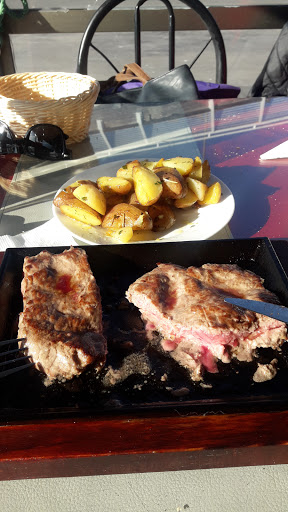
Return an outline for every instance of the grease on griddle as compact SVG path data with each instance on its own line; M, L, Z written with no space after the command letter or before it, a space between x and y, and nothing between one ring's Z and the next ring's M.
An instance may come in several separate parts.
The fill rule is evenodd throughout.
M120 368L116 369L111 366L109 366L105 375L102 381L105 387L112 387L127 379L129 376L136 375L148 375L151 371L151 365L149 359L145 353L134 353L124 358L124 359Z

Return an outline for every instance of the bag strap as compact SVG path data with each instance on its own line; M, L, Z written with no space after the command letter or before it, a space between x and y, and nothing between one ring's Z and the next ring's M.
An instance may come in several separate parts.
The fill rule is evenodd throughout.
M139 65L135 63L131 63L124 66L123 70L115 76L115 80L118 82L128 81L134 79L135 80L141 81L143 85L148 81L150 80L150 78L143 70Z

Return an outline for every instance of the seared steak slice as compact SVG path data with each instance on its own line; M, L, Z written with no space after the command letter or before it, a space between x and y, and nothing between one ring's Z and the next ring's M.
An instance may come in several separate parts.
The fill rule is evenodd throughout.
M232 355L241 360L252 361L256 347L266 347L279 348L287 337L286 324L224 302L224 296L232 296L263 301L278 302L276 296L264 288L262 279L250 271L246 271L235 265L206 264L199 268L194 267L184 268L170 264L159 264L157 268L137 279L129 288L126 295L129 301L138 307L146 324L146 330L159 332L162 336L161 346L165 350L171 352L171 356L191 371L193 380L200 380L203 365L209 372L217 372L216 360L220 359L224 362L230 362Z
M104 365L107 351L105 338L102 333L102 310L100 292L90 268L85 251L81 249L72 247L60 254L52 254L47 251L43 251L35 257L25 257L23 269L24 275L21 285L24 307L19 319L18 338L26 337L26 341L22 343L21 347L27 347L29 354L39 370L45 373L50 380L57 379L69 379L80 374L88 365L92 365L99 369Z

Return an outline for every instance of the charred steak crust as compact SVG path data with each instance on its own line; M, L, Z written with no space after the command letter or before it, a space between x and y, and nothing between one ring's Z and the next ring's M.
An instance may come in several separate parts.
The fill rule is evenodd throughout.
M199 268L195 267L184 268L176 265L159 263L156 268L141 277L131 284L126 294L128 300L138 307L146 324L146 329L158 331L162 336L161 346L166 350L181 364L192 371L194 379L201 379L201 366L212 372L217 372L216 360L220 359L224 362L230 362L233 356L241 360L252 361L256 347L266 347L279 348L287 337L286 324L224 302L224 296L230 296L279 303L276 296L264 288L262 279L254 273L231 264L206 264Z
M85 251L81 249L72 247L60 254L52 254L45 250L33 257L25 257L23 269L24 275L21 285L21 289L23 297L23 311L20 315L18 337L25 337L26 341L22 345L28 349L28 353L38 368L46 374L49 379L70 379L79 374L89 365L93 365L99 369L104 365L107 351L106 340L102 333L102 310L100 292L90 268Z

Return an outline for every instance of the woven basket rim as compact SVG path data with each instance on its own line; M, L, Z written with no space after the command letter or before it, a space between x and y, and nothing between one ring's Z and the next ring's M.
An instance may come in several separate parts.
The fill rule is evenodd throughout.
M39 76L43 77L48 76L53 77L57 76L61 77L70 78L74 80L76 78L80 82L89 84L89 87L80 92L76 95L70 96L64 96L60 98L56 99L53 98L41 101L37 101L38 106L45 105L52 102L59 102L66 103L70 101L75 101L75 100L92 93L95 90L100 89L100 85L98 81L94 78L88 75L83 75L79 73L55 72L27 72L23 73L16 73L9 75L5 75L2 77L0 77L0 101L8 101L21 104L29 104L32 100L29 99L27 100L7 96L1 93L1 82L5 82L6 85L10 77L12 81L16 76L20 78L25 76L32 77Z
M8 80L9 78L25 76L38 76L42 75L55 76L55 75L62 76L78 77L79 78L85 79L87 78L93 81L98 81L93 77L89 75L84 75L80 73L74 72L73 73L69 72L65 72L59 71L55 72L49 71L41 71L39 72L31 72L13 73L6 75L0 77L0 81Z
M14 109L18 104L18 106L31 105L32 101L36 106L40 107L41 106L46 107L44 106L52 103L56 103L64 105L72 101L75 102L75 100L82 101L84 96L86 97L92 93L94 88L97 92L97 87L93 87L93 88L83 91L77 95L71 96L64 96L58 99L53 98L45 100L40 101L36 101L29 99L28 100L11 98L12 97L5 96L0 93L0 102L13 103Z

